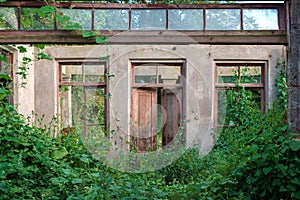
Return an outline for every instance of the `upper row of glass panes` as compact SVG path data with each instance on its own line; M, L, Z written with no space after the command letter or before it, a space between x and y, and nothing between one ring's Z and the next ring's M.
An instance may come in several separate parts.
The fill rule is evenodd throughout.
M20 14L20 26L18 26L18 9L15 7L0 7L0 30L51 30L60 29L58 30L71 29L74 27L69 25L79 25L85 30L174 30L279 30L278 9L204 9L177 9L97 9L93 10L89 9L58 9L58 15L55 17L53 13L44 13L38 8L30 8L22 7ZM58 26L55 26L55 19L56 19Z

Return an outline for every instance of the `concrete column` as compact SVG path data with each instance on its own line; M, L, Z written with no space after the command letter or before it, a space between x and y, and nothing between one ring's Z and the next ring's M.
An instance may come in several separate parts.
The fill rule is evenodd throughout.
M289 19L290 21L288 33L289 37L288 56L287 74L288 96L288 116L289 126L291 131L296 132L300 134L300 0L289 0L286 2L290 5L289 14Z

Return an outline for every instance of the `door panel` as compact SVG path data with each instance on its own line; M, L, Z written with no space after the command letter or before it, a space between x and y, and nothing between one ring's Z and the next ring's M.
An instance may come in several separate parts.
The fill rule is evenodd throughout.
M132 89L131 122L131 132L132 140L134 148L137 152L141 152L155 150L156 144L157 119L157 90L154 88L139 88L137 89Z
M173 143L174 138L177 133L179 130L181 124L182 112L181 104L182 100L182 91L183 90L174 88L175 89L164 89L162 92L162 106L165 108L166 112L166 121L163 128L162 145L165 146L169 145L169 144Z

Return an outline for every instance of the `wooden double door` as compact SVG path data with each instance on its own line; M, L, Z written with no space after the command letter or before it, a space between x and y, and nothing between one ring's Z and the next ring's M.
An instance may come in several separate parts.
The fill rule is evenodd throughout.
M135 151L140 152L152 151L157 149L157 147L165 147L173 143L176 135L180 129L182 122L182 88L156 87L132 88L131 105L131 144Z

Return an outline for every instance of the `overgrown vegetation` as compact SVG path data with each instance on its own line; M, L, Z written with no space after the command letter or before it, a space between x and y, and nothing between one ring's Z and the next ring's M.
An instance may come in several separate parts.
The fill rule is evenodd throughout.
M233 90L229 90L227 95L226 122L235 125L223 129L221 133L217 133L218 139L213 150L206 157L200 157L198 149L189 149L178 159L173 163L156 172L135 174L121 172L113 169L93 157L87 149L81 137L75 134L62 137L53 138L47 128L39 128L27 124L23 116L19 115L13 107L7 103L10 93L8 89L9 77L0 75L0 162L0 199L175 199L295 199L300 199L300 162L299 158L300 142L294 139L288 132L285 118L286 100L286 88L284 63L279 63L280 70L276 85L278 89L278 101L266 113L262 113L256 103L251 92L242 87L238 87ZM36 10L36 14L41 17L49 16L49 20L53 22L54 10L52 6L46 6L41 10ZM75 30L81 30L77 23L70 23L70 18L55 16L56 20L66 23L66 29ZM48 55L39 50L36 59L50 59ZM82 31L82 37L92 37L96 36L94 32ZM168 1L168 3L198 3L204 1ZM103 43L107 40L106 36L95 37L97 43ZM26 68L20 68L20 75L26 79ZM25 25L32 26L43 26L43 24L36 24L29 20ZM24 65L32 61L25 58ZM20 53L27 51L19 47ZM140 3L143 1L131 1L131 3ZM41 50L45 47L41 46Z
M46 128L42 129L26 124L22 116L17 113L13 107L7 103L10 92L4 83L9 82L9 77L1 74L0 101L1 124L0 131L0 173L0 199L299 199L300 195L300 163L299 156L300 142L293 139L291 135L287 133L287 124L285 118L285 107L280 103L276 104L264 114L258 109L252 106L253 100L247 91L243 87L231 91L230 98L235 99L235 104L231 104L226 116L234 120L235 127L224 128L218 139L214 149L206 157L200 157L197 149L189 149L178 159L170 165L156 172L135 174L119 172L107 166L92 156L86 149L80 137L75 135L54 138L50 136ZM277 80L277 85L284 82L283 73ZM282 102L280 95L285 95L279 91L279 103Z

